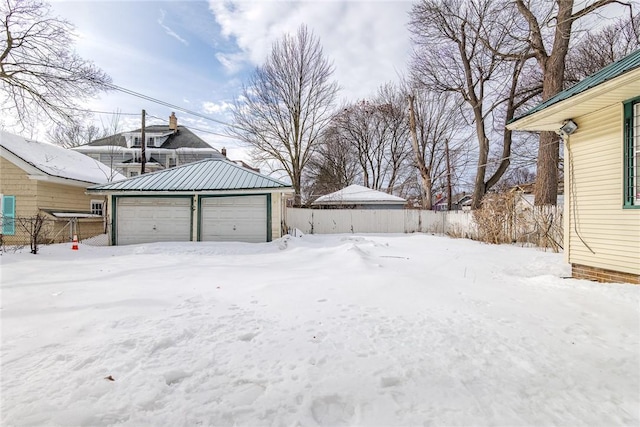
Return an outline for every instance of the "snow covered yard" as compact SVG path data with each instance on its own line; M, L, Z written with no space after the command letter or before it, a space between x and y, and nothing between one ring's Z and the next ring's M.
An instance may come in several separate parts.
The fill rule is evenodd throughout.
M1 425L254 425L337 425L637 425L640 421L640 286L606 285L561 278L569 274L561 255L511 246L492 246L470 241L416 234L376 236L310 236L283 239L267 244L223 244L207 243L153 244L122 247L91 247L81 244L78 252L65 245L42 247L40 254L2 254Z

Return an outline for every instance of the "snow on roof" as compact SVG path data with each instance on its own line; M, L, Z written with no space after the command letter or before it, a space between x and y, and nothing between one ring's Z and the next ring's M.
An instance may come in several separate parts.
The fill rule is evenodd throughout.
M47 175L62 178L96 184L107 183L112 176L114 180L124 179L124 176L105 165L83 154L54 145L30 140L23 137L2 131L0 131L0 148L8 151Z
M336 192L321 196L312 203L317 205L322 204L402 204L407 203L405 199L379 191L362 186L354 184Z

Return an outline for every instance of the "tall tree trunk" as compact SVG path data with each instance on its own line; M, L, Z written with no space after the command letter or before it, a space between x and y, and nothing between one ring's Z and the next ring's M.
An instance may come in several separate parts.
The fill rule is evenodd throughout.
M471 209L478 209L485 194L486 190L485 179L489 150L489 141L486 135L483 123L481 108L480 106L474 106L474 113L476 124L476 129L479 146L479 151L477 171L474 186Z
M568 51L573 20L572 15L574 0L558 0L557 26L556 26L551 54L547 56L540 52L536 56L543 73L543 82L542 99L545 101L562 91L565 71L565 61ZM546 131L540 133L539 147L537 163L537 176L535 190L535 205L556 205L557 201L559 151L559 139L555 132Z
M298 207L302 205L301 190L301 172L298 167L293 167L293 180L292 184L294 191L294 207Z
M409 125L411 136L412 145L416 160L416 164L420 174L422 191L422 208L428 210L432 209L432 182L429 170L426 166L423 154L418 143L414 106L414 98L411 94L408 98L409 102Z
M565 70L565 63L571 36L573 22L585 16L591 15L598 9L612 3L621 3L615 0L595 0L587 2L579 2L578 7L574 11L574 0L554 0L557 7L557 15L553 17L554 31L552 50L548 53L539 20L523 0L514 0L519 11L528 23L530 35L529 45L543 75L542 98L544 102L563 90L563 85ZM554 132L547 131L540 134L539 148L537 164L537 176L535 190L535 206L552 205L557 204L557 194L559 151L559 139ZM546 24L550 21L546 20L542 23Z

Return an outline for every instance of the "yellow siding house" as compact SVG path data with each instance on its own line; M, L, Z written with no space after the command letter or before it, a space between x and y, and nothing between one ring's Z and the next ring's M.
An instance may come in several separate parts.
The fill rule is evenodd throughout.
M558 132L564 140L564 183L565 187L564 226L565 257L572 267L572 276L606 282L627 282L640 284L640 49L630 55L608 66L515 119L506 126L511 130L532 131L552 130Z
M0 233L3 245L16 245L29 244L29 229L32 218L39 214L44 218L44 226L41 235L41 243L69 241L70 235L78 232L80 239L104 233L104 199L87 195L86 190L89 186L125 178L106 166L82 154L56 146L30 140L0 130Z

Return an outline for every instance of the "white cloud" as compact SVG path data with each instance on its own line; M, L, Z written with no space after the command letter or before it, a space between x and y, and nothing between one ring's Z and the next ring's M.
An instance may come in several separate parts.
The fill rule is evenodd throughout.
M232 74L238 72L246 61L246 56L242 53L233 53L231 54L219 52L215 54L216 59L224 66L228 73Z
M169 36L173 37L182 43L186 46L190 45L189 44L188 41L183 38L173 30L171 28L164 24L164 20L166 16L166 12L162 9L160 9L160 13L161 15L157 22L165 31Z
M204 111L209 114L219 114L224 113L230 110L233 105L225 101L217 102L219 103L212 102L206 101L208 102L203 102L202 106Z
M372 96L381 84L398 79L398 74L405 69L410 51L409 33L406 26L411 3L400 1L318 1L310 2L253 1L223 2L211 0L209 5L225 37L236 41L239 51L233 59L237 61L244 59L255 65L262 64L269 52L274 41L282 37L285 32L294 33L301 24L306 24L320 39L325 55L335 64L335 77L342 88L341 96L353 100Z

